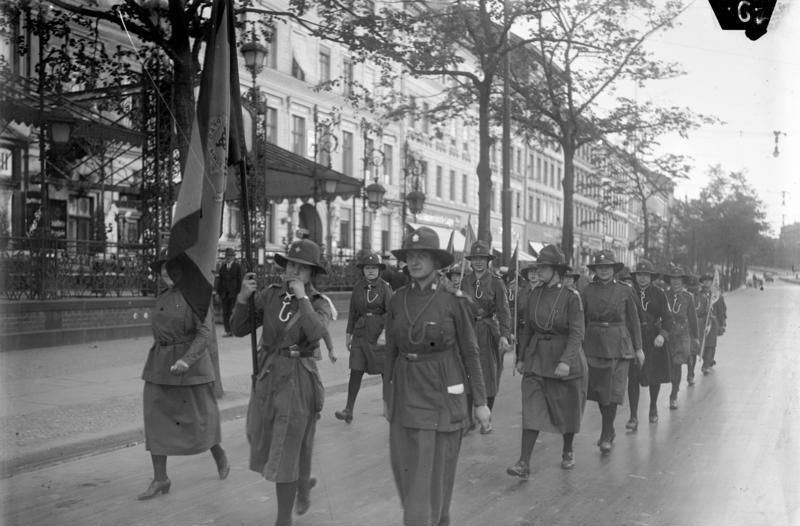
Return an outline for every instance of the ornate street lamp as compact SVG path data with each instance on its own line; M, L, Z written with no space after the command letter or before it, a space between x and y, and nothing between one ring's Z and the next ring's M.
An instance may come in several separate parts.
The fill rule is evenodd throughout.
M364 191L365 191L368 203L369 208L373 210L377 210L382 206L383 202L383 198L386 192L385 188L377 182L373 182L373 183L367 186Z

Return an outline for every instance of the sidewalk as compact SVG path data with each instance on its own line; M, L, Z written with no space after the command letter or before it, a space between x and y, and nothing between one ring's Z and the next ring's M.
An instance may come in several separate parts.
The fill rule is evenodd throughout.
M141 397L143 385L140 375L151 342L151 338L134 338L59 347L0 352L0 478L51 463L141 442L143 438ZM222 421L243 417L249 400L251 367L250 338L222 338L222 327L218 325L220 364L225 395L219 402ZM331 334L339 359L334 365L326 358L318 364L328 395L345 391L349 373L347 351L344 346L346 321L341 319L331 323ZM365 385L379 382L379 376L365 377Z

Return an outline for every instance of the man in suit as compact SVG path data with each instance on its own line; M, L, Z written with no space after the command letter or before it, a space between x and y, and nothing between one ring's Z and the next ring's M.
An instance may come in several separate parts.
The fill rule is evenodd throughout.
M228 247L225 251L225 260L220 266L218 270L217 293L221 302L223 313L223 319L226 338L232 336L230 324L230 318L243 278L243 270L241 264L235 260L235 250Z

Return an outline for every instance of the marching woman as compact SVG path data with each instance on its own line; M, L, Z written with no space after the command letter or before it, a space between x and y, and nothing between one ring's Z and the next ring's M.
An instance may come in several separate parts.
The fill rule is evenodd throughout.
M660 277L650 260L641 259L631 273L634 279L634 292L637 302L645 360L643 366L639 367L635 364L630 365L628 381L628 393L630 409L630 418L625 427L634 433L638 428L638 406L640 395L640 386L649 388L650 397L649 414L649 423L656 423L658 419L657 402L661 385L671 383L670 359L665 346L669 333L672 328L672 319L664 292L651 283Z
M438 275L437 270L451 264L454 258L448 251L440 249L438 235L428 227L421 227L407 235L402 249L391 251L398 259L407 263L411 279L408 285L396 291L390 302L386 323L387 346L383 390L385 416L390 423L389 445L391 465L403 510L403 526L449 526L450 520L449 511L463 429L468 423L467 388L471 391L475 406L475 416L481 424L488 424L490 411L487 406L476 339L465 300L449 281Z
M254 274L246 274L232 314L231 325L234 336L245 336L253 329L248 306L249 298L254 295L256 321L263 327L258 353L259 370L248 408L246 428L250 451L250 469L259 473L266 479L275 482L278 508L275 526L290 526L296 498L296 513L302 516L310 507L310 491L317 481L311 475L311 464L316 422L324 401L324 391L315 359L321 340L326 334L331 315L330 303L314 288L313 277L326 271L320 261L320 249L312 240L302 239L292 243L285 256L276 253L275 262L286 269L282 283L270 285L258 292Z
M586 360L581 347L584 335L584 319L579 292L564 286L561 281L567 267L563 253L556 246L548 245L541 250L536 262L538 284L527 297L526 320L520 336L520 354L515 368L522 374L522 431L520 461L506 470L508 474L526 479L530 476L530 458L540 431L559 433L563 438L561 469L572 469L574 465L573 443L574 435L579 431L587 394L588 381Z
M666 292L668 309L673 319L672 329L668 337L668 346L671 362L671 376L672 388L670 396L670 409L678 409L677 399L682 375L682 365L686 363L688 368L693 346L699 348L698 330L696 308L693 295L686 290L686 285L689 280L689 276L680 266L672 265L664 276L670 286Z
M710 274L703 274L700 278L701 288L698 296L697 307L698 329L706 332L702 352L702 372L704 376L711 373L715 364L715 354L718 336L723 335L726 329L727 315L727 310L724 298L721 291L715 301L713 290L714 276Z
M346 336L346 345L350 353L349 363L350 373L346 405L343 411L335 411L335 418L350 423L353 419L353 408L361 385L363 374L382 374L384 364L376 357L376 344L384 329L385 315L393 292L390 285L380 277L380 273L386 268L380 255L372 253L362 256L357 265L363 275L363 280L356 284L351 294Z
M224 480L230 472L230 465L221 444L221 431L218 407L214 393L215 373L209 351L212 335L213 309L209 308L206 320L201 320L190 307L182 293L175 285L181 280L183 272L180 260L159 259L150 267L168 288L157 297L151 320L154 342L149 351L142 375L145 382L143 397L145 440L145 447L150 452L155 477L146 490L138 496L138 500L147 500L170 491L171 482L167 475L167 455L191 455L210 450L215 461L219 478Z
M595 255L593 263L586 266L596 274L595 279L582 291L586 325L584 349L589 369L588 399L598 402L602 418L602 430L598 445L603 455L610 454L615 436L614 425L618 404L623 403L630 364L635 359L640 365L644 362L638 313L631 286L617 281L614 276L624 265L616 262L613 252L604 250Z
M479 240L473 244L466 259L470 261L473 271L465 276L461 285L461 290L474 301L477 311L474 321L475 331L477 335L488 406L491 410L499 387L504 355L510 349L509 340L511 333L511 315L503 280L489 271L489 263L494 257L488 243ZM492 433L492 426L490 422L480 427L481 434Z

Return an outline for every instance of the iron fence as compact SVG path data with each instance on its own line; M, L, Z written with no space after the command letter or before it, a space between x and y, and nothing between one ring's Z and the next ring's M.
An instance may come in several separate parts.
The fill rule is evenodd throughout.
M92 297L125 297L155 295L158 279L148 267L155 258L155 251L152 246L139 244L108 243L100 241L46 240L32 238L0 237L0 297L9 300L47 300ZM321 291L351 290L360 275L351 260L332 261L327 267L328 273L317 277L316 286ZM256 268L257 280L260 286L280 281L282 269L270 261Z

